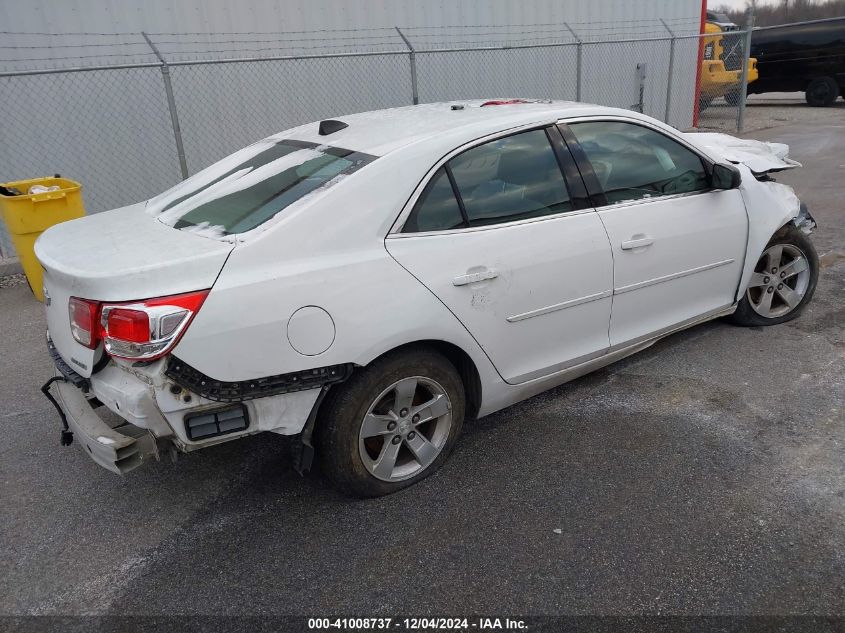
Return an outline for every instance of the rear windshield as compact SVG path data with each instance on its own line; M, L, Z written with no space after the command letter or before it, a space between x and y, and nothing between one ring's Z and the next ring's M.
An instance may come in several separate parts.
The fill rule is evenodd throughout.
M216 236L242 233L257 227L316 189L328 186L373 161L375 157L364 153L307 142L286 139L279 141L261 141L230 156L189 178L148 202L147 209L162 222L175 228Z

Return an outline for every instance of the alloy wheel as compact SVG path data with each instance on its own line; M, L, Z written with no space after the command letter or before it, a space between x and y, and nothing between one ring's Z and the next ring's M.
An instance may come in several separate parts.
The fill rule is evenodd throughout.
M810 278L810 268L806 255L797 247L791 244L775 244L764 251L752 275L747 292L747 296L752 309L759 315L765 318L779 318L789 313L800 305L808 289Z
M398 380L376 397L363 418L359 432L359 453L365 467L370 474L381 480L391 482L401 481L415 476L430 466L441 452L448 439L452 424L452 404L444 387L434 380L419 375Z

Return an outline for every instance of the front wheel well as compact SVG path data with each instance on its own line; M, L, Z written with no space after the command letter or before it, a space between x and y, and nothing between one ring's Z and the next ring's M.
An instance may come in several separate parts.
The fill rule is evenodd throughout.
M806 235L810 235L817 227L816 221L810 213L807 207L804 203L800 203L799 211L797 215L788 220L776 231L775 231L770 239L782 237L788 232L793 229L797 229Z

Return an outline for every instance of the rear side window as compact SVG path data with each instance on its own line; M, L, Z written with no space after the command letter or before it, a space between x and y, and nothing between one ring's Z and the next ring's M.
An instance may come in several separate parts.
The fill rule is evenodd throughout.
M244 149L189 178L170 190L148 202L148 210L166 224L178 229L199 230L214 236L242 233L256 228L311 192L331 184L371 162L375 157L359 152L294 140L283 140L276 142L264 141Z
M432 231L471 226L483 226L556 214L572 210L572 204L554 151L544 130L532 130L492 141L470 149L453 158L432 177L404 226L404 232ZM455 188L449 180L451 173Z
M544 130L534 130L495 140L471 149L453 158L449 164L470 225L486 225L559 213L572 210L564 179L553 150Z
M698 155L670 138L646 127L622 122L604 121L568 124L590 162L605 194L608 204L660 196L707 190L710 186L708 177L701 159Z
M429 182L411 213L405 225L405 232L421 232L451 229L465 226L461 211L445 168L441 167L435 175Z

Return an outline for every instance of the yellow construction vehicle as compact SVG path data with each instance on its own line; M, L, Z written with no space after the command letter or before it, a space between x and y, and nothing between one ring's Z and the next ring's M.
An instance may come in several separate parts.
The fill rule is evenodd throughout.
M703 47L699 104L699 111L704 111L717 97L723 97L728 104L734 106L738 105L740 96L739 86L741 79L744 38L739 35L731 35L731 31L736 31L740 28L723 14L708 11L705 32ZM747 83L755 81L758 77L756 58L750 58L747 76Z

